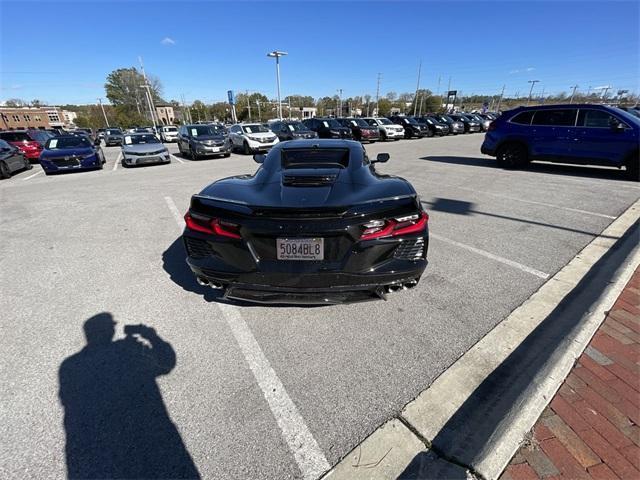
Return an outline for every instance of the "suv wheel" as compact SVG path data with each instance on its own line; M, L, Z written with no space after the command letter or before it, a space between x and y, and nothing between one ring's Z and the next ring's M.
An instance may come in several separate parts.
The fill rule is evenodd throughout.
M198 159L198 155L196 153L191 146L189 149L189 155L192 160L196 160Z
M30 170L34 167L33 166L30 161L30 160L25 157L23 157L23 158L25 165L25 170Z
M245 141L243 144L243 153L246 155L251 155L251 149L248 144L249 143Z
M434 136L434 132L430 129L428 129L426 133L426 136L430 138Z
M629 157L626 163L626 172L628 180L636 181L640 181L640 155L636 154Z
M387 141L387 136L385 131L383 129L380 133L380 141L384 142Z
M499 148L496 157L497 157L498 165L505 168L512 169L522 168L527 165L528 161L526 148L522 144L516 143L507 143Z

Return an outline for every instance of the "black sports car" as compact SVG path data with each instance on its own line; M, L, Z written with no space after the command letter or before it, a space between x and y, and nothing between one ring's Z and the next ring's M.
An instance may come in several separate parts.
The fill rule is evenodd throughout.
M377 174L373 163L388 161L389 154L379 154L375 160L370 160L361 144L355 141L314 139L280 143L266 155L255 155L253 159L262 164L254 174L230 177L214 182L192 197L183 237L188 255L187 262L200 283L224 290L225 297L263 303L331 304L385 298L387 293L416 286L427 264L428 218L412 185L403 178Z

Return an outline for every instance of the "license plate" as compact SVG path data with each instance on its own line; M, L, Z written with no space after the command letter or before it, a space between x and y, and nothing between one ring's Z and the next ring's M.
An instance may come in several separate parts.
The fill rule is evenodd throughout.
M220 147L210 147L209 150L213 152L218 152L220 151Z
M277 260L284 260L309 261L324 260L324 238L303 238L293 239L279 238L276 240L277 252Z

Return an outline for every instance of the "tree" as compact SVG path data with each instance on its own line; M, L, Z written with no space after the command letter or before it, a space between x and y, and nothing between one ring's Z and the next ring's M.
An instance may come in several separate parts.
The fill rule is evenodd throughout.
M236 113L239 121L250 120L258 120L259 112L261 118L273 118L270 100L263 94L255 92L247 95L246 93L238 93L236 96ZM258 104L255 102L260 102L260 109L258 109ZM248 114L250 110L251 115ZM275 103L277 104L277 99ZM283 103L283 108L285 108Z
M35 99L31 101L31 106L34 107L41 107L45 105L45 103L40 100L36 99Z
M26 103L24 100L17 98L10 98L5 101L5 105L8 107L22 107L26 105Z
M148 105L144 91L141 87L145 84L143 75L134 67L129 68L122 68L112 71L107 77L105 85L106 95L112 105L116 106L125 105L135 107L137 112L141 112L148 109ZM153 101L160 103L164 103L161 97L162 91L162 85L157 77L147 76Z
M393 91L392 91L386 94L385 98L391 102L395 101L397 98L397 93Z

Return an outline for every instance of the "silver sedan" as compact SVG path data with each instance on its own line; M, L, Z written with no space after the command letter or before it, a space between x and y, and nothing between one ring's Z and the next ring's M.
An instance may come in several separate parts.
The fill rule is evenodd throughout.
M125 134L123 139L122 150L123 157L122 162L122 166L137 166L151 164L165 164L171 162L169 151L158 139L154 134L148 133L136 133L134 134Z

